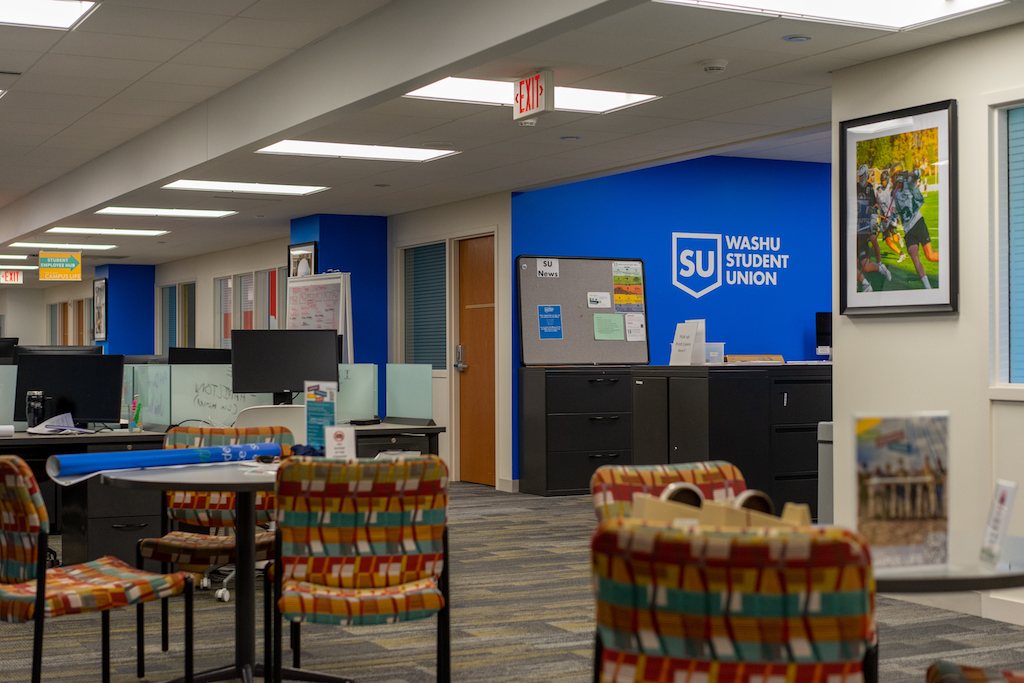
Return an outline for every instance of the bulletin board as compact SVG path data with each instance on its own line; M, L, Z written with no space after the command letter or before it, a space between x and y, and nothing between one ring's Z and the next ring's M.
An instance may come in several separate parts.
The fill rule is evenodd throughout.
M644 265L642 259L521 256L516 259L516 278L518 295L521 361L523 365L649 364L649 350Z

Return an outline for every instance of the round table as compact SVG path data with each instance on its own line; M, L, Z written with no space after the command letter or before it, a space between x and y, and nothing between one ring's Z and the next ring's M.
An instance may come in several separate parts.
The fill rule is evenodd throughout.
M1001 569L991 568L980 565L945 565L941 566L875 568L876 591L880 593L919 593L952 592L1014 588L1024 586L1024 569Z
M255 493L274 490L276 472L234 463L214 464L159 467L103 473L100 478L102 483L121 488L151 490L230 491L236 493L236 615L235 664L209 671L195 674L196 680L211 681L240 679L246 683L253 681L253 677L264 675L263 666L255 662L255 586L256 580L255 557Z

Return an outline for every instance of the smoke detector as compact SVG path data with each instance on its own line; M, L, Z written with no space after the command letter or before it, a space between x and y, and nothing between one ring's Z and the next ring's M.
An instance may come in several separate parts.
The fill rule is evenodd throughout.
M518 125L522 127L533 127L537 125L537 118L529 118L525 119L521 119L517 121Z
M705 73L714 74L724 73L728 64L728 61L724 59L712 59L708 60L701 61L701 67Z

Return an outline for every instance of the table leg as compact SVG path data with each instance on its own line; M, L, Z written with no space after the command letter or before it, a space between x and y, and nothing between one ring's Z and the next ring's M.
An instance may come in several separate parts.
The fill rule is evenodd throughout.
M236 586L237 596L235 620L236 624L236 664L240 677L247 681L252 680L255 662L255 497L253 492L241 491L236 493Z

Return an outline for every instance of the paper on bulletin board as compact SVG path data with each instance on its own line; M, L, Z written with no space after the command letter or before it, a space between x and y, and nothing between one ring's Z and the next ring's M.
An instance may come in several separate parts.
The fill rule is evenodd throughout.
M559 278L559 259L548 259L537 259L537 277L546 278Z
M539 338L542 340L559 340L563 339L563 335L561 309L561 305L538 305L539 329Z
M619 314L605 314L599 313L593 315L594 321L594 332L595 340L620 341L625 339L625 329L623 316Z
M588 308L611 308L612 306L610 292L588 292Z
M624 315L625 321L626 341L646 341L646 333L645 316L641 313L628 313Z
M616 313L644 312L642 265L640 261L612 261L612 268L614 295L614 309Z
M306 431L307 445L316 448L324 447L324 427L335 425L335 406L338 382L318 381L305 381L304 386L306 417Z
M353 330L351 310L351 290L349 273L333 272L299 278L289 278L287 282L287 292L288 300L286 320L286 328L290 330L309 329L335 329L343 338L342 347L339 351L339 363L351 363L353 356Z

